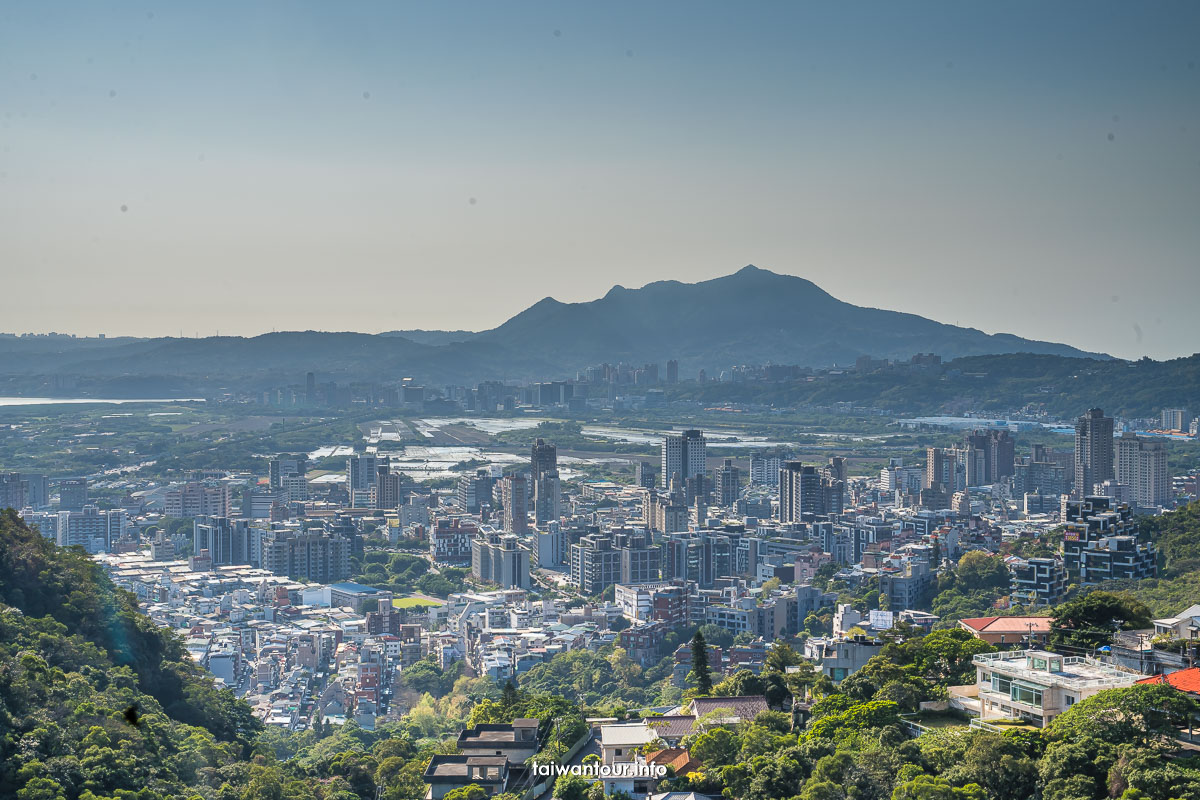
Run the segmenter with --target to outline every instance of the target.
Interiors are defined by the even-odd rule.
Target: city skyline
[[[1131,358],[1188,356],[1200,330],[1188,304],[1200,285],[1198,265],[1200,74],[1193,40],[1200,9],[1184,5],[873,6],[852,9],[766,3],[736,10],[714,4],[591,7],[462,5],[454,8],[367,4],[335,9],[312,4],[104,9],[46,4],[8,7],[0,27],[0,258],[7,266],[7,330],[143,336],[256,334],[277,330],[490,329],[545,296],[573,303],[601,297],[611,286],[709,279],[750,264],[807,278],[844,301]]]

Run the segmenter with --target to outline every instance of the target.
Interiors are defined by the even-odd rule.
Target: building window
[[[1011,689],[1011,699],[1024,704],[1041,707],[1042,703],[1042,693],[1041,689],[1023,685],[1018,683],[1013,683]]]

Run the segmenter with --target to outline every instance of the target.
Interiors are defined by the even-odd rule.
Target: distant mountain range
[[[583,367],[604,362],[663,363],[672,358],[680,362],[681,377],[694,376],[701,367],[713,374],[734,364],[782,363],[816,367],[851,364],[860,355],[903,360],[918,352],[935,352],[945,359],[988,354],[1027,353],[1108,359],[1070,346],[943,324],[913,314],[856,306],[834,298],[808,280],[748,266],[731,275],[691,284],[663,280],[632,290],[617,285],[599,300],[568,304],[546,297],[494,329],[481,332],[416,330],[371,334],[314,331],[275,333],[252,337],[163,338],[141,339],[0,338],[0,388],[37,390],[32,381],[48,388],[87,385],[92,392],[105,387],[165,391],[182,391],[302,382],[305,371],[316,371],[319,380],[393,380],[406,375],[436,382],[570,377]]]

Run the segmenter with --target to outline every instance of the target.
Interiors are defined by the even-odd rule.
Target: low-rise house
[[[504,755],[513,763],[523,763],[538,751],[538,731],[539,723],[537,719],[517,718],[511,723],[483,724],[461,731],[458,736],[457,745],[461,753],[471,755]]]
[[[1044,645],[1048,640],[1051,630],[1051,617],[1040,617],[994,616],[990,617],[959,619],[959,627],[968,631],[975,637],[998,647],[1028,643],[1036,645]]]
[[[509,789],[511,772],[509,760],[504,756],[486,756],[455,754],[439,754],[433,756],[423,775],[424,781],[430,785],[429,800],[439,800],[452,790],[474,783],[482,787],[490,796],[503,793]]]
[[[1200,636],[1200,605],[1193,605],[1173,617],[1153,620],[1154,630],[1155,635],[1164,635],[1179,639],[1194,639]]]
[[[990,719],[1022,719],[1038,727],[1044,727],[1054,718],[1078,702],[1105,690],[1131,686],[1142,676],[1086,657],[1071,657],[1039,650],[1021,650],[979,654],[973,658],[977,671],[977,681],[971,686],[951,688],[951,705],[977,715],[983,721]]]

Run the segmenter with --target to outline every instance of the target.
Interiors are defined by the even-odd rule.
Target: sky
[[[6,0],[0,17],[0,330],[96,335],[252,335],[273,330],[488,329],[545,296],[578,302],[659,279],[703,280],[749,265],[808,278],[841,300],[1130,357],[1170,358],[1200,351],[1200,3],[1188,2],[624,2],[26,2]]]

